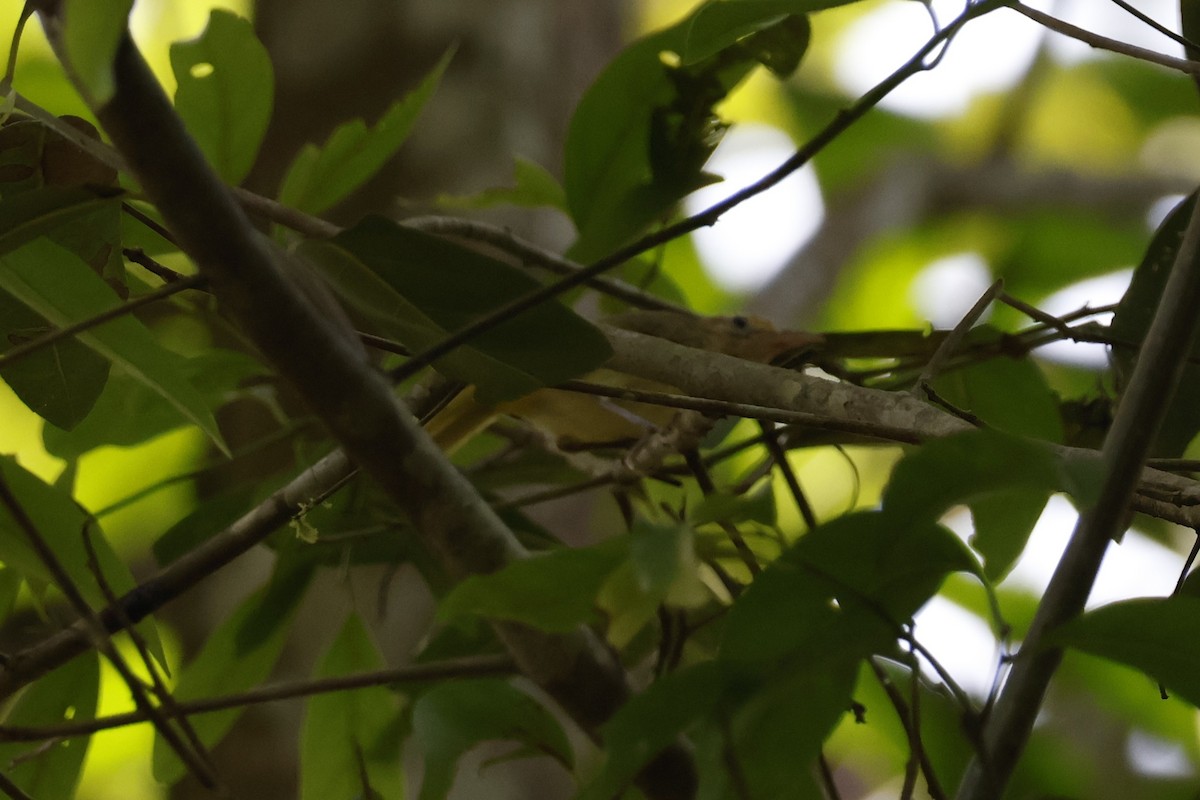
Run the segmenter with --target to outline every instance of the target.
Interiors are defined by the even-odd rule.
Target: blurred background
[[[1200,126],[1195,88],[1186,77],[1051,34],[1016,12],[1002,10],[966,27],[934,69],[910,80],[800,172],[694,236],[663,248],[659,268],[694,308],[707,314],[749,310],[782,326],[822,330],[951,327],[998,276],[1009,293],[1055,314],[1117,301],[1157,222],[1200,178]],[[137,0],[133,17],[134,36],[170,90],[168,45],[201,32],[211,8],[224,6],[253,19],[276,69],[275,117],[247,187],[270,196],[303,143],[323,141],[337,124],[359,116],[371,122],[397,97],[413,87],[453,42],[458,49],[441,85],[399,156],[373,181],[329,216],[343,224],[375,211],[398,216],[448,212],[438,200],[511,183],[514,154],[532,160],[561,178],[563,143],[572,110],[590,83],[623,44],[686,13],[693,4],[679,0],[340,0],[270,0],[227,3]],[[1012,796],[1195,798],[1200,754],[1195,711],[1180,701],[1162,701],[1145,679],[1096,660],[1072,655],[1064,667]],[[783,84],[759,70],[720,110],[733,125],[709,168],[726,179],[690,197],[686,210],[697,212],[775,167],[843,108],[906,60],[932,33],[929,10],[912,0],[870,0],[814,14],[812,45],[797,76]],[[294,797],[299,703],[256,708],[216,754],[240,797]],[[980,617],[986,604],[978,588],[953,579],[917,621],[917,634],[973,695],[986,696],[996,668],[999,645]],[[78,495],[93,511],[111,507],[139,488],[188,471],[206,454],[199,435],[179,430],[134,448],[100,448],[79,463]],[[1192,536],[1158,525],[1132,533],[1110,555],[1092,603],[1170,592]],[[795,462],[823,517],[875,501],[897,452],[805,451]],[[829,744],[848,798],[895,798],[907,753],[893,731],[847,722]],[[149,775],[149,728],[96,736],[79,796],[85,799],[166,797]],[[465,763],[454,798],[565,797],[571,783],[551,762],[483,763],[504,750],[483,750]],[[204,634],[200,621],[223,614],[261,580],[270,558],[260,554],[228,568],[208,587],[171,606],[164,617],[178,653],[191,653]],[[135,563],[146,560],[146,544],[191,508],[197,489],[188,481],[162,488],[105,516],[105,531]],[[1029,551],[1003,586],[1014,617],[1030,612],[1071,529],[1075,511],[1056,498],[1038,525]],[[1107,36],[1180,57],[1183,49],[1112,3],[1095,0],[1040,1],[1030,5]],[[65,82],[34,24],[22,44],[16,84],[22,93],[55,112],[87,115]],[[1053,388],[1066,397],[1105,392],[1106,354],[1101,346],[1059,345],[1039,357]],[[0,449],[49,480],[64,466],[41,449],[40,421],[0,387]],[[403,663],[431,616],[431,600],[417,587],[392,592],[380,640],[390,663]],[[291,643],[277,677],[305,677],[340,619],[310,596],[300,626],[312,640]],[[568,220],[552,210],[475,212],[553,250],[563,250],[573,238]],[[1145,0],[1132,5],[1174,30],[1179,12],[1171,1]],[[127,697],[119,682],[109,681],[102,711],[122,709]],[[997,309],[989,321],[1005,329],[1028,323],[1013,310]],[[958,3],[935,0],[931,9],[945,22],[962,10]],[[11,31],[18,4],[5,4],[0,21]],[[971,519],[964,513],[948,521],[968,536]],[[171,797],[203,796],[185,783]],[[328,577],[328,596],[341,595],[337,576]],[[22,632],[9,630],[5,648],[22,641]]]

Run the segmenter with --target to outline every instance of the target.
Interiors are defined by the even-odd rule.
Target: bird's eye
[[[749,320],[743,316],[736,316],[731,319],[733,326],[739,330],[746,330],[749,326]]]

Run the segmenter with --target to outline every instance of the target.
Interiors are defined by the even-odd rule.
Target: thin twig
[[[897,87],[914,75],[929,68],[926,58],[951,39],[968,22],[1002,6],[1009,0],[983,0],[968,6],[961,15],[933,36],[904,64],[847,108],[842,110],[818,133],[778,167],[759,180],[699,213],[653,232],[574,273],[506,304],[449,335],[392,372],[391,377],[397,381],[406,379],[473,339],[512,318],[629,261],[639,255],[701,228],[713,225],[728,211],[774,186],[802,167],[872,109]]]
[[[171,708],[160,709],[167,716],[196,715],[272,702],[372,687],[472,677],[483,677],[512,674],[516,670],[512,660],[506,656],[487,655],[463,658],[327,678],[278,683],[235,694],[178,702]],[[0,725],[0,742],[29,742],[77,737],[148,721],[145,713],[134,711],[88,720],[79,720],[50,726],[26,727]]]
[[[206,282],[204,278],[197,276],[188,276],[174,283],[170,283],[106,311],[89,318],[49,332],[32,340],[16,345],[0,355],[0,367],[6,367],[64,339],[92,329],[111,321],[130,314],[143,307],[186,290],[200,287]]]
[[[778,440],[773,423],[766,421],[760,421],[760,427],[763,433],[762,442],[766,448],[773,462],[778,468],[809,531],[816,528],[819,524],[815,514],[787,458],[787,454]]]
[[[1147,62],[1170,68],[1189,75],[1200,75],[1200,62],[1168,56],[1163,54],[1091,32],[1028,6],[1016,1],[1006,6],[1053,31],[1078,40],[1095,48],[1105,50]]]
[[[158,715],[143,686],[109,638],[110,629],[105,627],[40,531],[12,491],[5,479],[0,474],[0,501],[23,534],[41,563],[45,566],[57,588],[61,591],[84,624],[87,633],[96,649],[106,657],[127,685],[137,707],[153,721],[158,732],[205,788],[216,788],[215,778],[195,757],[190,748],[167,722]]]

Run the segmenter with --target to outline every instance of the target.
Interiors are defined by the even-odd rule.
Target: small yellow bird
[[[562,450],[635,442],[648,433],[670,423],[678,409],[631,401],[611,400],[553,388],[540,389],[518,399],[490,407],[477,402],[472,389],[468,387],[436,414],[425,426],[433,439],[450,454],[502,414],[517,417],[552,435]],[[637,311],[620,314],[605,321],[616,327],[669,340],[683,345],[767,364],[783,354],[821,346],[825,338],[818,334],[777,330],[765,320],[745,316],[701,317],[667,311]],[[625,388],[671,392],[675,388],[602,368],[583,377],[587,381]]]

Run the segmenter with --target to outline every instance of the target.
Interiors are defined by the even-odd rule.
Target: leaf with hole
[[[212,166],[225,181],[236,185],[246,176],[253,164],[271,117],[274,97],[274,75],[272,63],[266,49],[258,39],[250,22],[224,10],[216,9],[211,12],[207,27],[198,38],[171,44],[170,61],[176,79],[175,108]]]

